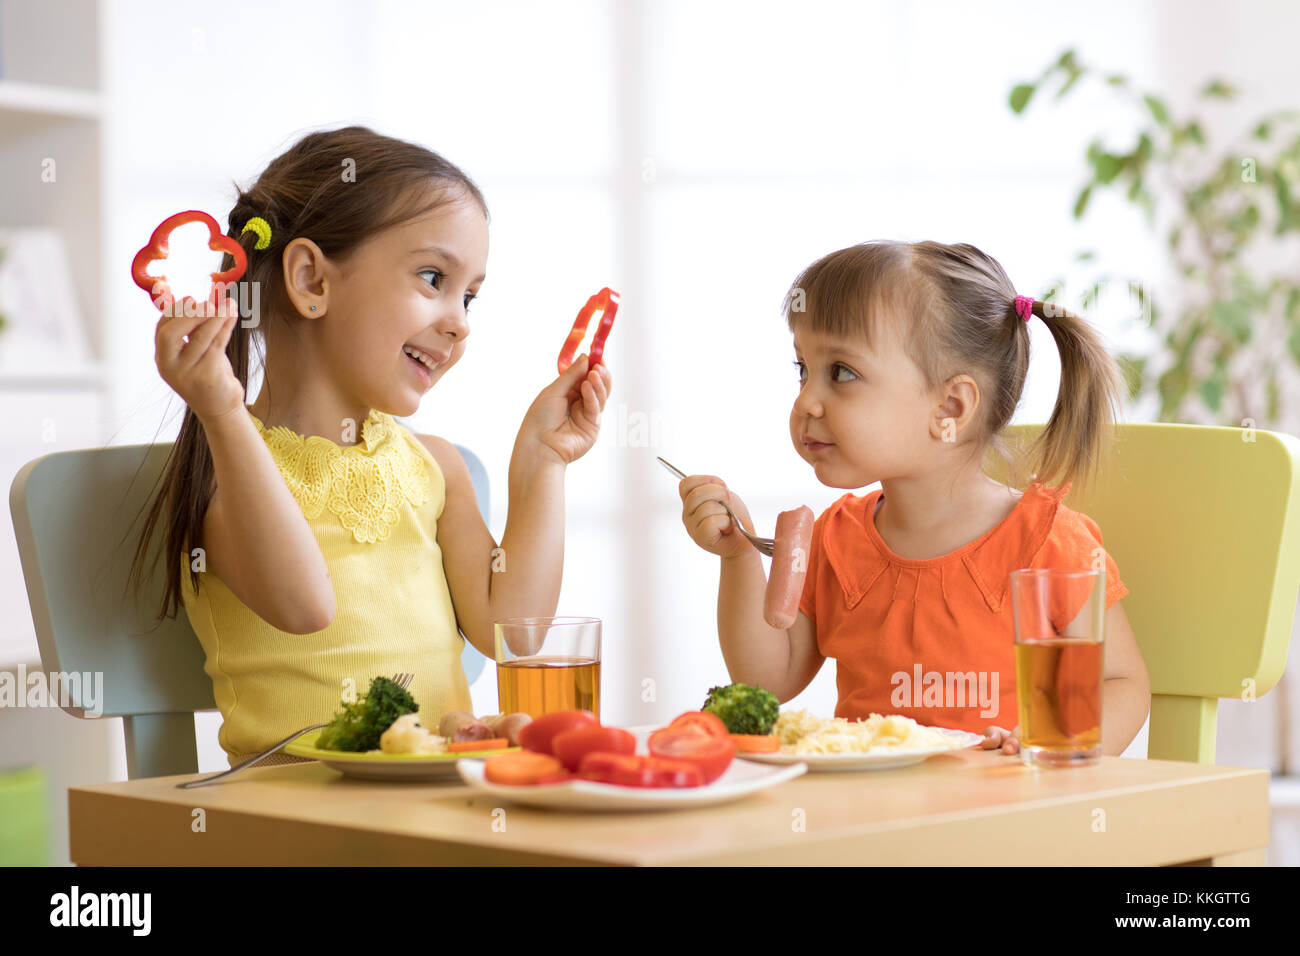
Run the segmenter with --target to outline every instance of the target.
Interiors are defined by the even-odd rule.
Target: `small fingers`
[[[606,379],[604,375],[600,374],[603,370],[603,366],[599,366],[594,376],[589,375],[588,379],[592,387],[602,409],[608,397],[608,389]]]
[[[1007,736],[1007,732],[1005,729],[995,726],[986,727],[984,739],[981,742],[982,749],[995,749],[1001,746],[1005,743]]]
[[[1012,731],[1010,735],[1004,744],[1003,748],[1005,753],[1013,754],[1018,752],[1020,748],[1019,743],[1019,724]]]
[[[201,307],[202,316],[201,323],[189,336],[189,340],[180,354],[177,364],[181,370],[186,370],[196,365],[204,356],[221,333],[228,332],[232,324],[228,311],[224,306],[215,307],[209,303],[204,303]]]
[[[704,505],[710,503],[714,504],[713,513],[721,512],[725,514],[725,509],[721,505],[721,501],[726,495],[725,489],[713,479],[709,479],[693,487],[684,499],[684,509],[686,514],[694,514]]]
[[[704,486],[711,484],[720,484],[720,480],[714,476],[706,475],[692,475],[679,480],[679,492],[685,504],[691,493]]]

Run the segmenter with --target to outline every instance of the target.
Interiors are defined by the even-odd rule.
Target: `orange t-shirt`
[[[1091,569],[1102,538],[1094,520],[1060,503],[1071,485],[1053,489],[1033,481],[1009,515],[985,535],[946,555],[926,560],[909,560],[892,553],[875,526],[874,513],[883,491],[840,497],[815,522],[800,609],[814,624],[819,653],[837,661],[837,717],[865,719],[872,713],[903,714],[923,724],[981,732],[992,724],[1011,730],[1018,723],[1010,571],[1022,568]],[[1128,594],[1112,558],[1103,550],[1106,573],[1106,608]]]

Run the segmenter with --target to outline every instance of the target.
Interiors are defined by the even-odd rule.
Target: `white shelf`
[[[0,111],[30,114],[52,118],[99,120],[102,113],[102,97],[98,92],[22,82],[11,80],[0,80]]]
[[[68,390],[103,389],[108,383],[107,373],[104,366],[97,364],[84,366],[33,368],[18,370],[0,369],[0,391],[13,390]]]

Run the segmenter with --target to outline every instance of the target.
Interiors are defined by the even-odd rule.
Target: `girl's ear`
[[[970,375],[961,374],[949,379],[942,387],[940,401],[932,410],[929,421],[930,436],[946,443],[956,443],[959,435],[973,421],[980,399],[979,385]]]
[[[282,256],[286,293],[295,310],[304,318],[320,318],[327,311],[328,297],[327,261],[322,251],[313,241],[304,237],[294,238],[285,248]]]

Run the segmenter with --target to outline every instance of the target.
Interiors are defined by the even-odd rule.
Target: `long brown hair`
[[[228,217],[228,235],[241,244],[249,260],[246,274],[226,292],[244,303],[259,302],[258,322],[235,321],[226,350],[234,373],[247,392],[252,348],[256,345],[265,370],[267,324],[287,321],[290,314],[281,260],[285,248],[293,238],[308,237],[331,259],[342,261],[373,235],[448,203],[472,198],[487,215],[486,204],[478,187],[456,166],[422,146],[376,133],[362,126],[308,133],[270,163],[247,191],[235,184],[238,198]],[[214,490],[214,465],[201,423],[187,405],[179,435],[173,445],[135,553],[132,574],[137,595],[144,582],[148,549],[160,521],[165,519],[163,556],[167,556],[167,584],[157,619],[174,616],[182,603],[180,557],[201,546],[203,521]],[[252,217],[262,217],[271,227],[270,246],[257,251],[258,234],[242,231]],[[227,252],[219,269],[232,268],[234,258]],[[190,567],[191,585],[198,590],[199,572]]]
[[[809,265],[795,280],[786,299],[786,319],[792,333],[798,322],[808,321],[816,331],[840,338],[870,341],[879,321],[903,322],[903,346],[933,390],[956,374],[969,374],[980,384],[981,400],[974,425],[965,441],[976,456],[991,450],[1006,463],[1015,483],[1023,488],[1025,472],[1045,484],[1074,484],[1085,488],[1105,458],[1120,405],[1122,373],[1095,330],[1083,318],[1052,303],[1034,300],[1033,312],[1050,330],[1061,356],[1061,376],[1055,406],[1044,429],[1027,448],[1012,449],[1002,433],[1020,401],[1031,353],[1028,325],[1015,311],[1016,290],[999,262],[972,245],[923,242],[874,241],[838,250]]]

